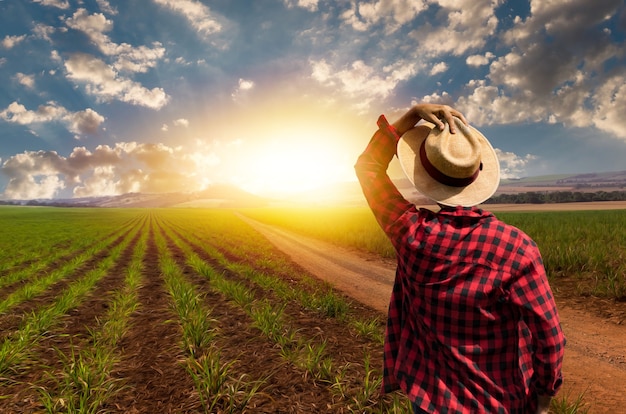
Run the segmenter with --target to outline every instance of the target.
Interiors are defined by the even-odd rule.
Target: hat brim
[[[421,194],[440,204],[450,206],[474,206],[482,203],[491,197],[498,188],[500,180],[500,169],[497,154],[487,139],[475,128],[469,127],[480,142],[482,169],[475,181],[465,187],[455,187],[442,184],[431,177],[421,163],[419,153],[421,144],[428,136],[431,130],[437,127],[433,124],[424,122],[406,132],[398,142],[397,155],[403,170],[407,177]]]

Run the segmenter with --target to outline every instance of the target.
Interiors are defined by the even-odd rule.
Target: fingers
[[[454,117],[459,118],[465,125],[469,125],[463,114],[457,110],[447,105],[440,105],[428,104],[423,106],[422,110],[423,114],[422,118],[433,123],[441,130],[445,129],[445,125],[441,120],[445,120],[448,125],[452,134],[456,133],[457,129],[454,119]]]

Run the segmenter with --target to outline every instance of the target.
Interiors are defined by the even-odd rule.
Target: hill
[[[244,191],[234,186],[218,184],[211,186],[201,192],[185,193],[180,192],[148,194],[138,193],[129,193],[121,195],[64,199],[7,200],[0,202],[0,204],[40,206],[75,207],[142,208],[152,208],[182,206],[225,207],[256,207],[268,205],[269,200]]]
[[[497,193],[509,193],[535,191],[611,191],[620,190],[626,187],[626,171],[615,171],[613,172],[551,175],[502,180]]]

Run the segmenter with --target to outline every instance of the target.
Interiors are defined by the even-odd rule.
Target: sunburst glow
[[[270,195],[289,195],[325,186],[336,182],[354,179],[353,164],[350,153],[342,143],[342,136],[345,140],[346,132],[336,126],[321,123],[313,128],[305,128],[294,125],[282,125],[279,131],[268,129],[265,137],[248,153],[245,161],[241,164],[240,178],[245,189],[255,193]]]

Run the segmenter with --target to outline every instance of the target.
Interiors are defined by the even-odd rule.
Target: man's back
[[[532,324],[537,324],[537,318],[528,315],[538,310],[558,324],[553,308],[523,310],[523,304],[531,305],[535,297],[551,298],[549,286],[541,281],[541,257],[533,241],[521,231],[498,220],[492,215],[479,209],[456,207],[434,213],[424,209],[404,216],[398,233],[391,239],[398,251],[398,287],[394,291],[392,307],[396,307],[405,328],[399,331],[401,339],[395,344],[389,343],[386,349],[396,348],[396,377],[416,399],[426,399],[435,407],[442,403],[454,408],[455,398],[460,407],[475,407],[477,411],[497,412],[500,406],[511,412],[523,412],[532,371],[531,339],[524,321],[529,318]]]

